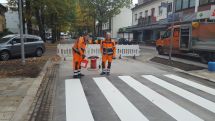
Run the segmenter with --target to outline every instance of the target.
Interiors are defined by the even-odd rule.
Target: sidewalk
[[[0,121],[10,121],[13,115],[19,106],[26,94],[28,90],[32,84],[34,80],[33,78],[9,78],[5,79],[0,79],[0,114]]]

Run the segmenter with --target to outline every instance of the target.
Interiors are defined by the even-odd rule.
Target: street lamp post
[[[21,47],[21,55],[22,65],[25,65],[25,56],[24,43],[23,28],[23,20],[22,15],[23,17],[22,10],[22,1],[20,0],[18,1],[19,5],[19,21],[20,33]]]
[[[175,16],[174,14],[175,12],[175,0],[173,0],[173,4],[172,11],[173,11],[172,16],[171,31],[171,38],[170,42],[169,55],[169,59],[171,62],[172,58],[172,52],[173,48],[174,34],[174,24],[175,18],[174,20]]]

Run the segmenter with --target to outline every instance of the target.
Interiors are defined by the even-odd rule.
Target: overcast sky
[[[0,3],[6,3],[8,1],[4,0],[0,0]],[[133,0],[133,4],[136,4],[138,1],[139,0]]]

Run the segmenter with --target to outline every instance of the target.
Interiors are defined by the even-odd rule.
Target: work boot
[[[80,73],[79,75],[80,77],[85,76],[84,74]]]
[[[110,74],[110,72],[105,73],[107,74],[108,77]]]
[[[105,72],[101,72],[100,75],[105,75],[106,73]]]
[[[108,68],[106,73],[109,77],[110,73],[110,69]]]
[[[73,78],[77,79],[75,78],[81,78],[77,75],[73,75]]]

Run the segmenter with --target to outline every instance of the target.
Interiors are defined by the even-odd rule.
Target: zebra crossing
[[[211,97],[215,100],[215,88],[204,85],[177,75],[171,74],[167,74],[162,76],[162,78],[158,77],[155,75],[140,75],[137,79],[137,77],[127,75],[123,76],[117,76],[120,82],[125,84],[129,87],[127,90],[132,89],[138,94],[148,100],[149,102],[157,107],[172,119],[178,121],[215,121],[215,102],[201,95],[196,94],[187,90],[180,86],[170,83],[163,78],[169,79],[173,82],[178,82],[191,88],[196,89],[202,91],[206,95]],[[131,101],[126,96],[121,90],[120,87],[113,83],[112,78],[106,77],[92,77],[93,82],[99,90],[110,105],[112,109],[116,114],[120,121],[151,121],[149,117],[142,111]],[[71,79],[65,80],[66,116],[67,121],[97,121],[94,116],[91,108],[92,108],[89,104],[86,94],[86,92],[83,86],[83,81],[87,81],[89,80]],[[205,117],[200,115],[191,109],[188,109],[188,107],[180,105],[177,101],[171,99],[167,96],[162,94],[159,90],[154,89],[145,83],[142,83],[142,80],[149,82],[154,85],[158,86],[179,97],[194,105],[200,110],[206,110],[206,111],[210,117]],[[149,108],[145,110],[150,110]],[[156,114],[153,115],[156,117]]]

